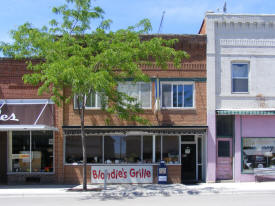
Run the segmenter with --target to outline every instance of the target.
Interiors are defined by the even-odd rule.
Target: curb
[[[25,192],[16,194],[14,193],[8,193],[4,194],[0,192],[0,198],[26,197],[91,197],[100,199],[101,198],[123,197],[124,198],[136,197],[136,198],[140,197],[161,196],[167,196],[165,197],[174,196],[179,196],[184,195],[182,196],[190,195],[194,196],[199,195],[228,195],[255,194],[275,194],[275,190],[233,190],[215,191],[215,190],[211,192],[207,191],[202,191],[194,189],[190,189],[190,190],[180,192],[154,191],[145,191],[123,192],[110,191],[92,192],[73,192],[61,191],[63,192],[39,193]]]

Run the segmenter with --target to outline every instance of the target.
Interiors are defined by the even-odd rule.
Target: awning
[[[55,112],[54,109],[54,104],[51,100],[47,99],[0,99],[0,131],[21,130],[58,130],[55,128],[54,121]]]
[[[216,111],[218,115],[275,115],[275,109],[264,109],[258,110],[254,109],[246,110],[239,110],[235,109],[237,110],[218,110]]]
[[[59,130],[55,127],[53,127],[45,125],[0,125],[0,131],[26,131],[24,130],[30,131],[47,130],[53,131],[57,131]]]
[[[205,134],[206,132],[208,127],[206,126],[85,126],[85,131],[86,135],[103,135],[114,134],[135,135],[143,135],[156,134],[163,135],[167,134],[171,135],[175,134],[176,135],[184,135]],[[80,135],[81,130],[80,126],[63,126],[63,131],[65,136],[73,136]]]

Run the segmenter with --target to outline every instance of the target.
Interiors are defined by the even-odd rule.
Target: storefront
[[[36,182],[55,182],[55,175],[54,132],[56,129],[54,119],[54,105],[52,101],[45,99],[9,99],[7,100],[1,100],[0,105],[0,134],[1,148],[3,149],[2,153],[8,154],[1,156],[1,174],[3,175],[2,182],[11,183],[17,182],[17,184],[21,183]]]
[[[230,179],[239,182],[255,181],[255,169],[275,168],[275,129],[274,125],[275,119],[275,110],[240,110],[236,111],[222,110],[218,110],[217,123],[217,179]],[[268,178],[275,179],[275,175],[268,175]],[[224,135],[218,131],[222,130]]]
[[[122,127],[114,126],[86,127],[87,162],[88,164],[88,182],[95,183],[102,183],[104,179],[104,173],[107,169],[109,175],[107,180],[111,183],[157,183],[157,167],[161,160],[164,160],[168,168],[168,183],[179,183],[189,181],[204,181],[205,175],[205,135],[207,127],[203,126],[177,126],[165,127],[153,126],[149,127],[143,126],[126,126]],[[64,160],[65,168],[64,179],[66,183],[77,183],[81,182],[81,177],[77,174],[82,170],[80,169],[76,172],[76,168],[80,168],[82,163],[82,154],[80,132],[80,127],[74,126],[63,126],[64,136]]]

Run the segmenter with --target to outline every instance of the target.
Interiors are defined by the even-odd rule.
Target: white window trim
[[[249,82],[250,66],[249,62],[245,62],[239,61],[241,62],[237,62],[233,61],[235,62],[231,62],[231,93],[234,94],[248,94],[249,92]],[[247,92],[237,92],[233,91],[233,79],[246,79],[248,80],[247,87],[248,85],[248,89]],[[247,65],[248,71],[247,79],[246,77],[233,77],[233,65],[236,64],[240,64]]]
[[[97,101],[98,97],[98,93],[96,93],[95,98],[95,102],[96,106],[94,107],[90,106],[86,106],[85,109],[90,110],[97,110],[101,109],[101,106],[96,105],[99,103]],[[74,109],[78,109],[76,99],[76,94],[74,97]],[[85,96],[85,102],[86,100],[86,94]]]
[[[139,104],[140,102],[141,108],[146,109],[152,109],[152,82],[138,82],[134,83],[130,81],[126,81],[126,82],[120,84],[125,84],[127,85],[132,84],[136,84],[138,85],[138,89],[139,95],[138,100]],[[141,99],[141,85],[144,84],[149,84],[150,86],[150,100],[149,98],[150,106],[148,107],[143,107],[140,101]]]
[[[161,95],[160,99],[161,105],[161,109],[165,109],[180,110],[185,110],[196,109],[195,95],[196,93],[195,82],[183,81],[164,81],[160,82]],[[183,85],[183,106],[181,107],[164,107],[162,104],[162,86],[164,84],[170,84],[172,86],[171,89],[173,88],[173,85]],[[193,106],[191,107],[184,107],[184,85],[192,85],[193,87]],[[172,102],[171,106],[173,103],[173,92],[171,92],[171,104]]]

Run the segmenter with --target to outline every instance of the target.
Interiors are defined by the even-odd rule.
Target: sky
[[[152,33],[157,33],[158,31],[163,11],[165,11],[164,19],[161,29],[161,33],[176,34],[197,34],[199,30],[206,11],[221,12],[224,4],[225,0],[95,0],[94,4],[101,7],[105,12],[105,18],[112,20],[111,30],[115,30],[128,27],[135,24],[146,17],[151,21],[153,28]],[[30,22],[33,26],[41,28],[43,25],[47,25],[50,20],[56,16],[51,13],[52,7],[64,4],[65,0],[0,0],[0,41],[11,42],[9,31],[16,28],[26,22]],[[237,14],[241,13],[264,14],[275,14],[275,5],[274,0],[227,0],[227,13]]]

